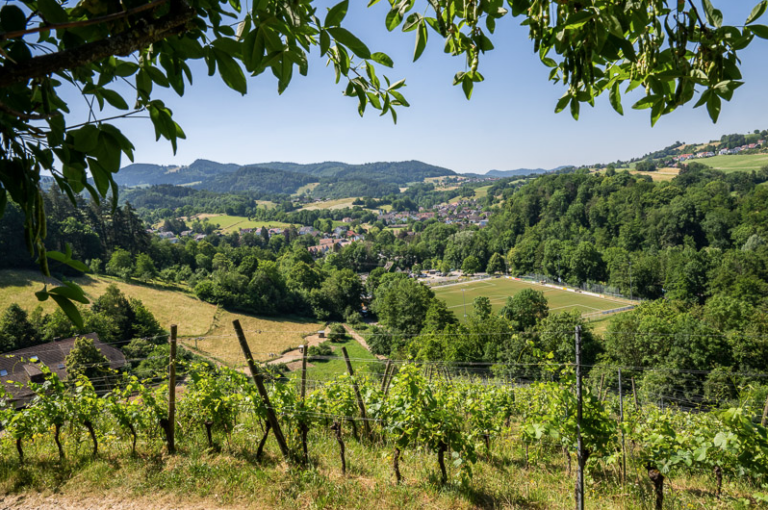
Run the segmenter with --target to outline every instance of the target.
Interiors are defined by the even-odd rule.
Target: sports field
[[[451,311],[461,318],[464,313],[464,298],[466,298],[467,314],[471,311],[474,299],[481,296],[490,298],[495,312],[499,311],[504,305],[507,298],[527,288],[532,288],[543,293],[548,302],[550,311],[555,313],[573,310],[577,310],[584,314],[604,310],[619,308],[629,303],[606,298],[596,297],[506,278],[491,279],[432,288],[436,296],[444,300]]]

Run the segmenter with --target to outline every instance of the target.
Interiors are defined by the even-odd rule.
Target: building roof
[[[18,388],[8,381],[25,384],[32,380],[43,375],[39,364],[45,364],[63,380],[69,379],[65,364],[65,359],[73,347],[77,338],[85,337],[93,340],[94,345],[109,360],[111,369],[119,369],[126,365],[125,355],[118,349],[100,341],[96,332],[84,335],[63,339],[39,345],[4,353],[0,357],[0,379],[7,392],[11,394],[16,402],[17,407],[29,401],[34,394],[31,390],[24,388]]]

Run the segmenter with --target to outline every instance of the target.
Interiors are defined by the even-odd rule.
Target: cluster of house
[[[35,394],[28,386],[28,382],[41,383],[45,382],[45,374],[41,368],[42,364],[46,366],[62,380],[69,380],[65,362],[67,356],[74,346],[76,340],[82,336],[91,339],[94,345],[107,359],[110,368],[114,370],[122,370],[126,365],[126,358],[120,350],[110,345],[100,341],[96,333],[91,333],[77,337],[67,338],[35,346],[4,353],[0,358],[0,380],[10,398],[10,403],[16,408],[22,408],[33,399]]]
[[[157,235],[161,239],[168,240],[172,244],[179,242],[180,238],[193,238],[197,241],[200,241],[206,238],[206,234],[196,234],[190,230],[181,232],[179,236],[172,232],[168,231],[153,229],[147,229],[146,231],[151,235]]]
[[[742,151],[756,148],[765,144],[765,140],[760,140],[755,143],[747,144],[729,149],[730,148],[725,148],[718,151],[717,155],[726,155],[737,154]],[[711,151],[706,151],[693,154],[684,154],[673,157],[673,161],[678,162],[683,162],[689,160],[713,157],[717,154]]]
[[[435,218],[446,224],[470,224],[482,227],[487,226],[488,220],[488,213],[480,211],[480,207],[475,200],[462,200],[455,203],[445,204],[437,206],[434,211],[427,211],[421,206],[418,212],[400,212],[396,213],[392,212],[386,213],[381,210],[377,219],[390,225],[403,224],[410,220],[420,222]]]

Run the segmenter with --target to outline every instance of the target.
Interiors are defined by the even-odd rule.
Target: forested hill
[[[391,193],[397,193],[399,188],[415,182],[423,182],[425,178],[457,175],[451,170],[417,161],[365,163],[356,165],[338,162],[329,162],[306,164],[279,162],[253,164],[241,167],[233,164],[223,164],[205,160],[198,160],[187,167],[175,167],[147,164],[132,164],[120,170],[116,177],[118,184],[129,187],[167,184],[176,185],[190,185],[202,190],[221,192],[246,193],[254,196],[285,195],[293,194],[302,186],[312,183],[319,183],[314,195],[323,198],[340,198],[366,196],[381,197]]]
[[[652,299],[663,297],[701,304],[714,295],[726,295],[745,302],[762,303],[768,296],[768,220],[765,210],[768,199],[768,167],[756,172],[736,172],[727,174],[701,166],[683,171],[670,182],[652,182],[649,178],[624,172],[609,172],[603,175],[580,171],[568,174],[543,176],[524,186],[510,198],[503,211],[493,217],[485,235],[491,251],[505,252],[515,274],[538,273],[573,283],[605,282],[627,294]]]
[[[165,184],[181,185],[199,182],[211,177],[226,173],[235,172],[241,166],[233,163],[225,164],[207,160],[199,159],[194,161],[191,165],[182,167],[140,163],[132,164],[123,168],[114,176],[118,185],[131,187],[135,186]]]
[[[261,195],[278,194],[291,194],[296,192],[300,187],[318,181],[314,177],[305,174],[255,166],[247,166],[239,169],[235,172],[221,174],[194,185],[198,189],[217,192],[230,193],[249,192]]]

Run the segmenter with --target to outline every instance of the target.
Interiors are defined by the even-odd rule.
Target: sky
[[[331,161],[356,162],[419,160],[460,172],[483,173],[492,169],[542,168],[610,162],[639,156],[678,142],[705,142],[729,133],[743,133],[768,128],[768,97],[765,87],[768,82],[768,41],[757,39],[742,54],[742,70],[746,84],[737,91],[731,103],[724,103],[719,122],[713,125],[704,108],[682,107],[651,127],[649,110],[633,111],[631,98],[624,98],[625,116],[620,116],[610,107],[606,93],[598,99],[595,109],[582,104],[580,120],[575,122],[567,111],[555,115],[555,104],[566,89],[547,80],[549,71],[540,62],[519,19],[508,16],[501,20],[492,39],[495,49],[481,57],[480,70],[486,81],[476,85],[471,101],[465,99],[460,87],[451,86],[454,73],[465,70],[465,58],[443,54],[443,41],[431,30],[428,48],[416,64],[412,62],[415,33],[388,32],[383,24],[390,2],[382,2],[368,9],[363,1],[352,1],[344,26],[362,38],[372,52],[383,51],[395,60],[394,69],[377,69],[394,80],[406,77],[405,95],[412,107],[399,109],[397,126],[388,115],[382,118],[370,107],[362,119],[357,112],[357,99],[342,96],[345,84],[335,85],[333,68],[325,66],[316,49],[309,57],[310,71],[306,78],[295,72],[292,84],[279,96],[276,81],[269,71],[248,81],[248,94],[244,96],[226,87],[218,77],[208,77],[202,61],[193,64],[195,82],[181,99],[170,92],[161,95],[188,137],[180,141],[176,156],[167,140],[156,141],[149,119],[122,120],[118,125],[136,146],[135,162],[185,166],[198,158],[240,164],[275,161],[306,163]],[[714,3],[724,11],[725,23],[741,25],[757,0],[719,0]],[[334,2],[318,2],[322,14]],[[75,106],[74,117],[88,115]]]

